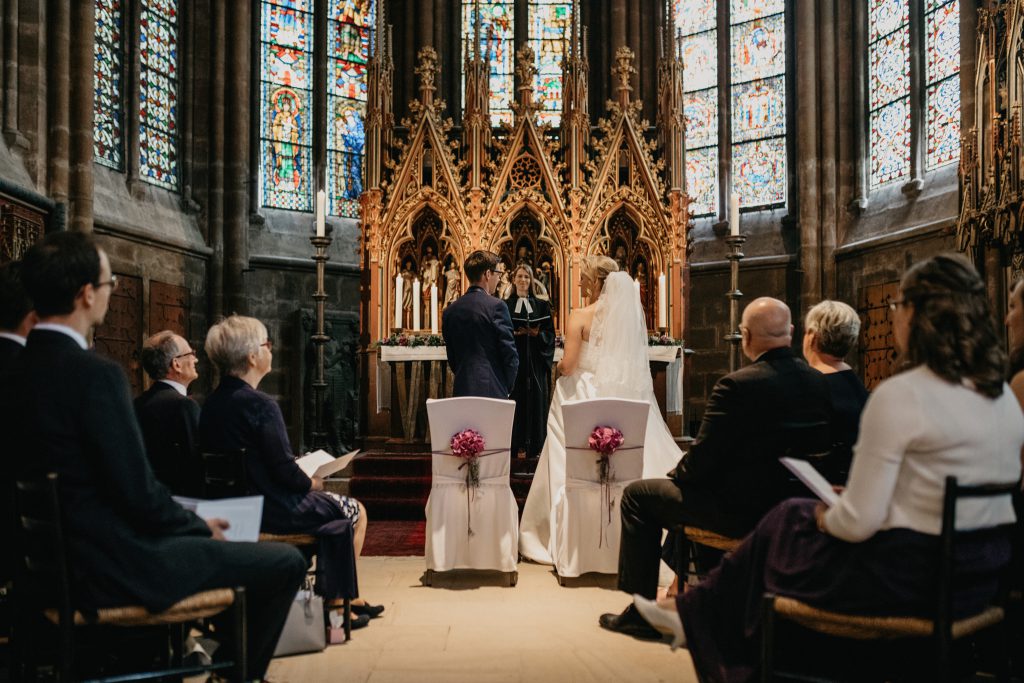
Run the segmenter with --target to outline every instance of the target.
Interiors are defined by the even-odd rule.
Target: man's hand
[[[530,327],[529,326],[528,331],[529,336],[534,337],[538,336],[540,331],[540,327]]]
[[[515,329],[513,334],[515,335],[513,336],[522,336],[527,333],[528,328],[522,327],[521,328]]]
[[[324,483],[322,478],[316,477],[312,477],[311,480],[312,483],[311,488],[312,491],[320,491],[324,490]]]
[[[220,518],[211,518],[205,520],[208,527],[209,527],[213,539],[222,541],[226,540],[223,532],[231,527],[228,521]]]

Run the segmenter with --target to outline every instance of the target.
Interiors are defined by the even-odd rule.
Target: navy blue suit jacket
[[[474,285],[461,297],[446,309],[443,316],[442,331],[446,345],[448,362],[454,374],[453,395],[507,399],[514,385],[519,363],[510,317],[505,302],[488,294],[482,288]]]
[[[202,472],[196,451],[196,435],[201,410],[195,401],[180,394],[170,385],[157,380],[134,401],[134,408],[143,436],[147,454],[156,478],[175,494],[184,496],[197,495],[201,488]]]

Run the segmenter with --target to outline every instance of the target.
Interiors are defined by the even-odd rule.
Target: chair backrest
[[[589,437],[596,426],[610,426],[619,429],[623,435],[622,449],[611,456],[614,480],[625,481],[640,479],[643,469],[643,449],[650,406],[647,401],[607,398],[565,401],[562,405],[566,450],[566,476],[571,479],[599,481],[599,474],[595,462],[597,455],[589,446]]]
[[[218,452],[200,451],[200,460],[202,475],[201,497],[208,499],[216,499],[243,496],[249,492],[249,487],[246,468],[246,449],[239,449],[225,452]]]
[[[481,434],[485,443],[484,447],[487,452],[497,449],[507,451],[510,447],[515,408],[515,401],[478,397],[457,397],[446,399],[427,399],[426,404],[430,428],[432,450],[434,454],[432,467],[433,473],[453,477],[462,477],[466,473],[457,469],[462,464],[459,459],[443,456],[450,451],[451,437],[464,429],[473,429]],[[509,456],[500,452],[481,459],[481,477],[486,478],[507,474]]]
[[[956,477],[946,476],[945,483],[940,540],[938,587],[935,624],[935,634],[938,639],[948,641],[952,639],[953,607],[953,576],[955,560],[954,547],[956,540],[956,507],[958,500],[968,498],[972,499],[1002,496],[1010,497],[1021,489],[1021,482],[995,483],[960,485]]]

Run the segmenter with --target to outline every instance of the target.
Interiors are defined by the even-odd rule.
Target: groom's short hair
[[[469,282],[474,283],[478,282],[483,275],[489,270],[495,270],[498,263],[498,257],[495,253],[484,250],[476,250],[469,255],[464,263],[464,272]]]

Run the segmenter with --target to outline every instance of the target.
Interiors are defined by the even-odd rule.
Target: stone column
[[[821,68],[820,75],[820,110],[821,142],[819,149],[818,162],[820,170],[821,225],[819,257],[821,280],[819,285],[821,298],[834,296],[836,292],[834,251],[837,245],[837,166],[836,129],[837,123],[836,80],[838,60],[836,56],[837,14],[834,0],[825,0],[818,5],[820,33],[819,47]],[[847,79],[838,83],[850,83]]]
[[[796,109],[796,173],[800,238],[799,255],[799,267],[801,272],[800,311],[794,311],[794,317],[801,316],[810,303],[821,299],[820,255],[819,168],[818,159],[820,135],[818,120],[818,57],[816,47],[818,35],[818,3],[806,3],[795,13]]]
[[[124,32],[127,38],[128,52],[125,67],[125,89],[126,95],[125,122],[123,128],[125,132],[125,159],[126,183],[130,193],[139,198],[144,190],[140,184],[141,122],[138,108],[141,97],[141,31],[140,22],[142,9],[140,0],[130,0],[124,4]]]
[[[631,85],[633,89],[633,97],[642,101],[644,96],[650,94],[642,92],[640,85],[640,70],[645,62],[646,45],[641,41],[641,0],[632,0],[629,4],[629,32],[628,36],[629,46],[634,52],[636,56],[635,64],[638,70],[631,75]],[[649,40],[653,41],[654,37],[650,35]]]
[[[208,287],[210,320],[216,320],[224,314],[224,265],[225,254],[224,231],[224,168],[225,146],[224,142],[225,102],[226,5],[222,2],[212,2],[211,7],[211,25],[208,35],[211,42],[209,116],[209,181],[207,205],[208,241],[213,252],[208,265]]]
[[[18,135],[18,29],[19,25],[18,14],[18,0],[6,0],[3,17],[3,62],[4,66],[3,83],[4,92],[3,123],[3,132],[10,145],[12,137]]]
[[[69,198],[70,207],[69,229],[90,233],[93,228],[93,77],[95,18],[93,0],[74,0],[71,9],[71,24],[75,30],[69,45],[71,71],[70,78]]]
[[[69,188],[69,160],[70,68],[69,56],[70,48],[70,8],[67,2],[55,2],[50,5],[47,30],[47,56],[48,86],[47,90],[48,126],[48,192],[57,203],[67,203]]]
[[[237,4],[227,17],[226,86],[226,111],[224,168],[224,205],[225,301],[230,311],[242,313],[249,309],[245,295],[243,274],[248,264],[247,238],[248,234],[248,177],[250,102],[250,4]]]

